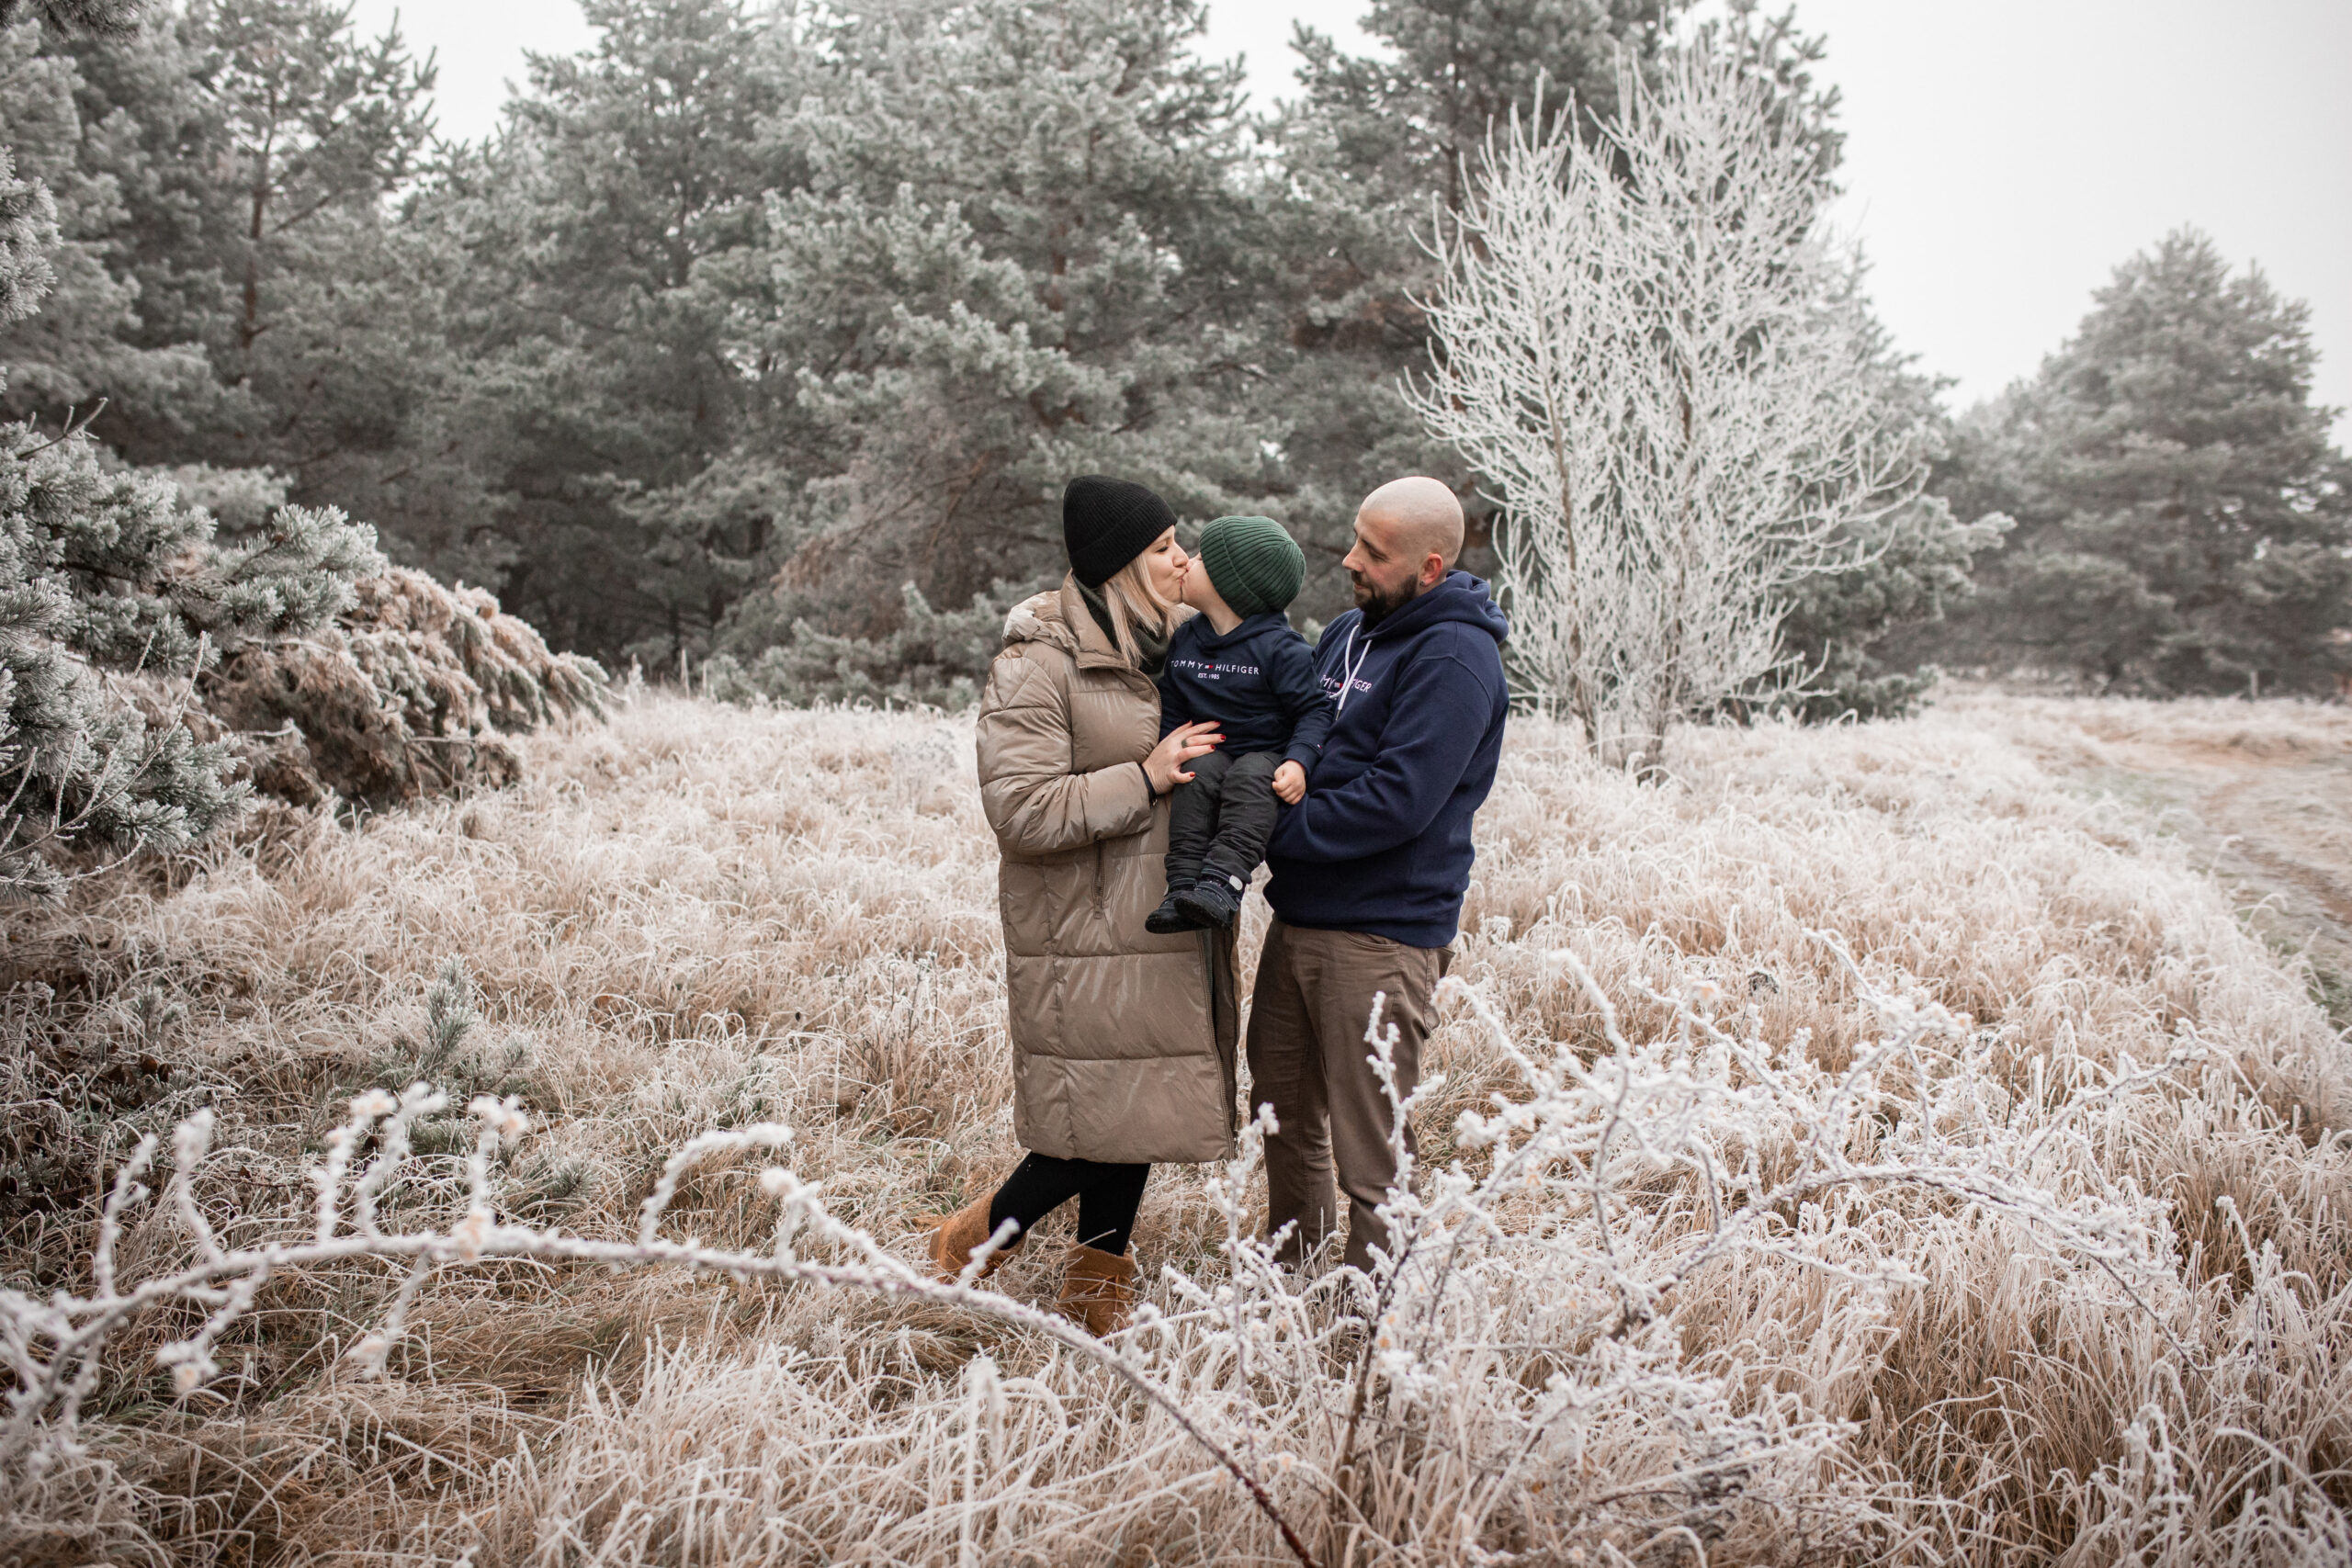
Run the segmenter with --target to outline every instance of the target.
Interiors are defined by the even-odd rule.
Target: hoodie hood
[[[1492,599],[1487,581],[1459,569],[1451,570],[1439,584],[1404,604],[1374,626],[1358,631],[1359,637],[1386,640],[1414,635],[1447,622],[1462,623],[1486,631],[1498,645],[1507,639],[1510,629],[1508,618]]]

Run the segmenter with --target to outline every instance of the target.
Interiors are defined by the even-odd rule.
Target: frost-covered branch
[[[1643,1038],[1571,952],[1548,954],[1552,981],[1599,1018],[1598,1038],[1526,1042],[1476,987],[1449,979],[1440,995],[1498,1072],[1493,1093],[1458,1118],[1444,1168],[1419,1167],[1406,1128],[1443,1087],[1436,1074],[1407,1090],[1383,1003],[1367,1022],[1367,1059],[1390,1095],[1398,1179],[1380,1210],[1389,1232],[1370,1272],[1285,1269],[1250,1201],[1272,1113],[1262,1111],[1204,1190],[1222,1231],[1223,1268],[1196,1276],[1170,1268],[1127,1332],[1098,1342],[1056,1314],[963,1280],[945,1283],[827,1211],[820,1188],[777,1166],[758,1178],[778,1212],[764,1249],[721,1249],[663,1237],[662,1221],[686,1177],[712,1156],[784,1148],[792,1134],[775,1123],[704,1134],[666,1161],[628,1239],[594,1239],[514,1223],[501,1208],[497,1156],[530,1128],[515,1101],[476,1098],[462,1189],[444,1226],[390,1224],[385,1201],[414,1164],[413,1127],[448,1110],[433,1089],[361,1094],[325,1141],[307,1213],[277,1239],[233,1246],[207,1223],[200,1195],[213,1126],[201,1112],[176,1130],[156,1217],[187,1238],[141,1277],[126,1278],[120,1238],[149,1201],[162,1140],[146,1138],[118,1171],[98,1213],[85,1294],[0,1292],[0,1343],[10,1382],[0,1474],[35,1475],[69,1452],[109,1345],[140,1315],[167,1308],[193,1325],[155,1354],[183,1396],[219,1374],[219,1348],[274,1277],[366,1258],[393,1265],[400,1283],[346,1359],[361,1375],[384,1376],[414,1305],[444,1274],[515,1258],[570,1265],[684,1268],[750,1282],[915,1299],[988,1317],[1080,1359],[1147,1401],[1239,1486],[1294,1557],[1305,1563],[1436,1525],[1472,1546],[1541,1526],[1546,1540],[1721,1528],[1736,1511],[1800,1498],[1817,1510],[1823,1465],[1838,1466],[1848,1427],[1793,1392],[1700,1358],[1688,1342],[1702,1283],[1757,1261],[1813,1270],[1851,1287],[1823,1311],[1883,1316],[1893,1290],[1919,1280],[1848,1219],[1856,1203],[1910,1224],[1999,1224],[2009,1242],[2120,1288],[2143,1308],[2161,1301],[2163,1217],[2157,1201],[2100,1179],[2086,1146],[2101,1118],[2129,1115],[2199,1051],[2190,1038],[2165,1062],[2101,1072],[2084,1061],[2044,1061],[2022,1092],[2005,1091],[1992,1060],[2004,1042],[1920,996],[1881,987],[1837,948],[1877,1028],[1834,1066],[1803,1035],[1775,1043],[1701,986],[1674,995],[1635,987],[1668,1026]],[[993,1364],[969,1368],[953,1417],[968,1499],[995,1387]],[[1441,1488],[1397,1512],[1399,1476]],[[1853,1528],[1883,1522],[1858,1488]]]
[[[757,1253],[662,1240],[658,1226],[684,1176],[712,1154],[783,1146],[791,1131],[773,1123],[700,1135],[672,1155],[643,1210],[634,1241],[600,1241],[501,1221],[491,1188],[491,1160],[529,1128],[515,1100],[477,1097],[469,1108],[478,1131],[466,1162],[466,1212],[449,1230],[384,1231],[377,1202],[411,1160],[410,1126],[446,1109],[446,1097],[420,1083],[398,1098],[378,1089],[356,1097],[314,1173],[315,1224],[310,1238],[224,1249],[203,1217],[194,1189],[210,1144],[212,1115],[201,1111],[176,1129],[167,1202],[197,1251],[194,1261],[121,1291],[115,1260],[126,1219],[153,1194],[141,1180],[153,1165],[158,1140],[146,1137],[121,1168],[98,1219],[88,1297],[59,1292],[47,1301],[0,1289],[0,1340],[14,1375],[8,1423],[0,1428],[0,1469],[38,1472],[75,1445],[82,1404],[97,1379],[107,1342],[141,1314],[172,1304],[209,1309],[195,1332],[155,1353],[183,1397],[220,1374],[212,1351],[221,1334],[247,1314],[272,1275],[368,1258],[409,1265],[384,1320],[346,1353],[362,1372],[381,1376],[414,1301],[435,1271],[509,1258],[613,1266],[676,1266],[737,1279],[911,1297],[961,1308],[1045,1337],[1106,1370],[1155,1404],[1241,1485],[1304,1564],[1315,1561],[1256,1474],[1117,1346],[1098,1341],[1064,1318],[962,1281],[939,1282],[826,1212],[820,1190],[780,1167],[763,1171],[760,1185],[781,1204],[772,1251]],[[805,1257],[798,1245],[809,1237],[848,1254],[848,1263]],[[354,1175],[355,1156],[373,1138],[377,1150]]]

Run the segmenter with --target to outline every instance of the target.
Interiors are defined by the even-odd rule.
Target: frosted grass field
[[[2321,1562],[2352,1556],[2352,1053],[2301,963],[2267,943],[2150,811],[2085,784],[2084,757],[2153,736],[2246,758],[2338,763],[2352,749],[2352,712],[2285,704],[2096,705],[1968,696],[1914,720],[1854,728],[1683,731],[1659,788],[1592,771],[1562,731],[1520,721],[1490,805],[1422,1130],[1417,1251],[1365,1328],[1335,1277],[1283,1280],[1230,1241],[1249,1168],[1157,1170],[1136,1243],[1157,1311],[1122,1354],[1246,1465],[1318,1562]],[[748,712],[649,694],[611,724],[530,739],[525,785],[338,829],[293,816],[170,876],[94,887],[68,919],[9,917],[11,1171],[52,1171],[57,1201],[9,1210],[7,1284],[86,1293],[99,1167],[209,1098],[218,1122],[193,1190],[224,1246],[308,1233],[322,1141],[355,1094],[426,1077],[453,1094],[519,1095],[535,1126],[489,1173],[502,1221],[623,1243],[670,1152],[709,1131],[777,1121],[794,1131],[783,1160],[843,1220],[912,1259],[918,1220],[995,1179],[1013,1160],[991,845],[977,809],[967,724],[926,716]],[[385,1315],[404,1270],[365,1258],[277,1274],[212,1348],[220,1374],[184,1400],[153,1358],[202,1314],[151,1313],[108,1351],[73,1449],[36,1433],[0,1464],[6,1554],[26,1562],[1186,1562],[1294,1561],[1266,1514],[1164,1410],[1047,1336],[939,1301],[646,1269],[489,1260],[427,1279],[380,1379],[345,1354]],[[714,1248],[767,1249],[779,1205],[748,1154],[687,1175],[664,1232]],[[387,1200],[416,1225],[454,1220],[470,1135],[459,1117],[418,1127],[422,1168]],[[193,1244],[166,1204],[125,1227],[117,1269],[131,1281],[184,1263]],[[1029,1247],[990,1282],[1014,1302],[1050,1303],[1059,1247]],[[141,1062],[139,1096],[94,1090]]]

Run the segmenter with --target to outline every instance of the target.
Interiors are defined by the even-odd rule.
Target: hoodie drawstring
[[[1335,710],[1343,713],[1347,699],[1353,687],[1357,673],[1369,653],[1369,638],[1365,637],[1363,652],[1351,662],[1350,656],[1353,652],[1358,626],[1351,626],[1348,643],[1342,651],[1342,686]]]

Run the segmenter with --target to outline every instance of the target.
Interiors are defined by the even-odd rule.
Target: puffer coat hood
[[[1143,923],[1165,893],[1168,802],[1154,800],[1140,763],[1159,740],[1159,697],[1155,684],[1123,657],[1087,610],[1071,578],[1057,592],[1037,595],[1012,609],[978,712],[977,742],[982,804],[1001,852],[999,902],[1004,928],[1018,1142],[1040,1155],[1102,1161],[1195,1163],[1230,1157],[1235,1134],[1238,962],[1230,935],[1216,931],[1154,937]]]

